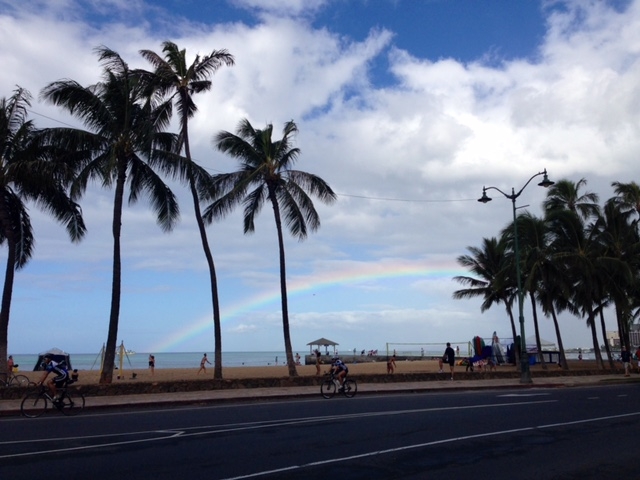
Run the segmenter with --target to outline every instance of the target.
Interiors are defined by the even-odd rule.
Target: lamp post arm
[[[523,191],[528,185],[532,180],[538,176],[547,174],[546,169],[542,172],[539,172],[533,175],[524,185],[518,192],[518,193],[514,195],[514,199],[519,197],[520,195]]]
[[[483,189],[484,191],[491,190],[495,190],[504,195],[506,198],[514,200],[517,197],[513,197],[512,199],[512,195],[510,195],[504,192],[498,188],[493,186],[489,186],[491,187],[484,187]]]

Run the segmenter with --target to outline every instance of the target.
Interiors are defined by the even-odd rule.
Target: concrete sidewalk
[[[201,391],[109,396],[96,396],[86,397],[85,409],[99,409],[135,406],[160,406],[210,404],[221,402],[313,397],[321,398],[319,386],[303,386],[299,387],[282,387],[210,390]],[[595,375],[534,378],[532,384],[521,384],[518,378],[499,379],[447,380],[422,382],[372,383],[358,382],[358,395],[368,395],[378,393],[420,392],[457,390],[464,391],[484,389],[509,389],[514,388],[533,389],[604,385],[615,383],[639,382],[640,376],[626,377],[622,375],[610,374],[606,375]],[[20,415],[21,400],[0,400],[0,416]]]

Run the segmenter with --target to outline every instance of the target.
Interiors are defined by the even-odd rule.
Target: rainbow
[[[455,264],[448,257],[447,261],[431,261],[427,264],[418,262],[382,261],[378,263],[355,263],[346,267],[344,262],[340,262],[340,269],[322,272],[318,274],[301,277],[292,276],[287,284],[287,292],[289,297],[338,285],[364,283],[380,280],[398,278],[422,278],[432,280],[451,278],[458,275],[469,275],[467,271]],[[169,336],[151,347],[149,351],[158,352],[171,351],[180,344],[212,330],[212,317],[208,315],[203,318],[195,321],[191,325],[174,332]],[[246,312],[250,312],[273,303],[280,304],[280,287],[260,293],[226,308],[222,308],[221,315],[223,324]]]

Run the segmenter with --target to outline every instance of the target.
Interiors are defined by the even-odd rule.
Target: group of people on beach
[[[198,375],[202,372],[206,372],[206,364],[211,364],[207,357],[207,353],[204,353],[200,363],[200,367],[197,373]],[[148,364],[151,375],[152,376],[154,375],[155,367],[155,356],[151,354],[150,354],[148,358]]]

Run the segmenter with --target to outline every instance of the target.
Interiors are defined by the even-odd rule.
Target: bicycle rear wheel
[[[30,382],[27,376],[23,375],[16,375],[12,377],[11,378],[9,382],[9,386],[19,386],[24,387],[29,386]]]
[[[21,405],[21,414],[26,417],[30,418],[34,418],[39,417],[47,410],[47,400],[41,393],[37,392],[33,392],[26,395],[23,399]]]
[[[343,392],[346,397],[351,398],[356,395],[357,391],[357,384],[354,380],[348,379],[344,381],[344,390]]]
[[[80,393],[73,393],[65,392],[62,397],[61,402],[60,409],[64,415],[71,416],[75,416],[81,411],[82,411],[85,405],[85,400],[84,396]]]
[[[336,391],[336,386],[333,380],[326,380],[322,382],[321,387],[321,392],[322,396],[326,399],[330,399],[331,398],[335,395]]]

